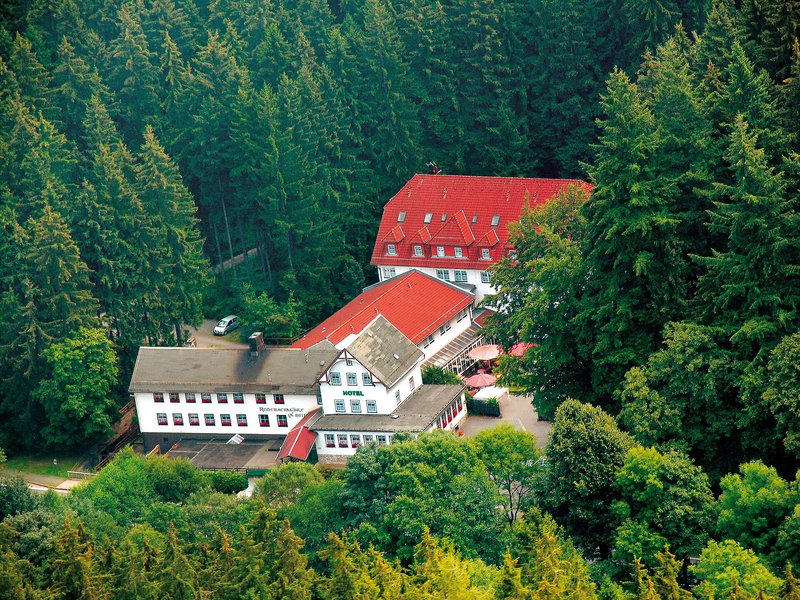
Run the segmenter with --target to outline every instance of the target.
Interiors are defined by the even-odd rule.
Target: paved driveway
[[[538,446],[544,447],[548,440],[551,427],[550,422],[538,421],[538,417],[529,397],[506,394],[499,399],[501,414],[500,418],[481,416],[468,416],[462,427],[466,436],[474,435],[480,431],[498,426],[504,423],[508,423],[521,430],[528,431],[536,436]]]

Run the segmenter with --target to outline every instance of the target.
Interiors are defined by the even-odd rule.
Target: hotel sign
[[[363,392],[355,390],[350,391],[346,390],[342,392],[343,395],[348,396],[362,396],[363,398]]]

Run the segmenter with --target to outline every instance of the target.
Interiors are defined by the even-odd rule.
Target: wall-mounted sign
[[[348,396],[362,396],[364,395],[362,391],[352,390],[346,390],[342,392],[343,395]]]
[[[292,413],[301,415],[305,413],[305,409],[296,407],[264,407],[259,407],[259,412],[264,413],[270,412],[285,413]]]

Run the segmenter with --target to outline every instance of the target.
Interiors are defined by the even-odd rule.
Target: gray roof
[[[457,398],[466,387],[462,385],[422,385],[398,407],[392,415],[358,414],[332,414],[322,416],[315,421],[311,427],[314,431],[349,431],[356,432],[363,431],[386,432],[419,432],[428,429],[453,400]]]
[[[140,347],[129,388],[130,392],[171,391],[202,392],[227,392],[240,391],[294,394],[314,394],[318,388],[318,380],[328,364],[337,356],[338,352],[333,345],[326,341],[306,350],[290,348],[267,348],[261,351],[258,357],[251,357],[249,349],[180,348],[176,347]]]
[[[406,373],[413,368],[425,354],[392,324],[381,315],[368,327],[347,347],[347,351],[351,354],[386,386],[391,387]]]

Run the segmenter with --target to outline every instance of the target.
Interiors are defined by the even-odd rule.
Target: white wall
[[[467,281],[465,283],[476,286],[476,296],[475,303],[476,305],[487,295],[496,293],[496,289],[487,283],[481,282],[481,271],[473,269],[458,269],[467,271]],[[415,269],[426,274],[436,277],[436,267],[431,268],[415,266],[414,267],[394,265],[396,275]],[[386,279],[383,273],[384,266],[379,266],[378,269],[379,280],[382,281]],[[454,269],[449,267],[450,275],[450,282],[455,284]],[[494,263],[487,261],[487,269]]]
[[[428,346],[424,348],[424,341],[417,346],[425,353],[425,360],[430,358],[464,331],[469,328],[472,320],[472,306],[466,307],[467,315],[458,322],[457,315],[452,317],[449,321],[450,329],[441,334],[441,328],[439,327],[433,332],[434,338],[433,342]]]

